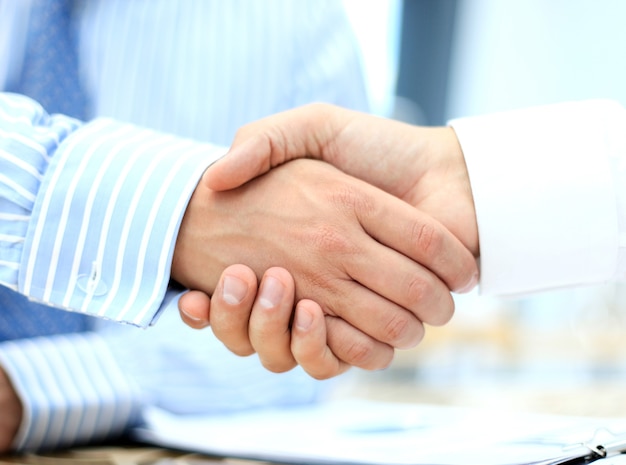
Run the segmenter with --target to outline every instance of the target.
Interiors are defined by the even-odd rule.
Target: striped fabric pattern
[[[326,101],[366,111],[367,101],[356,44],[340,0],[185,0],[76,0],[74,16],[81,81],[92,103],[91,121],[85,124],[62,115],[49,115],[34,101],[11,93],[0,94],[0,283],[42,302],[144,327],[162,315],[164,322],[145,332],[126,325],[113,327],[103,320],[97,332],[0,343],[0,365],[7,370],[27,408],[16,446],[22,450],[46,448],[118,435],[137,421],[143,401],[181,412],[221,412],[271,404],[309,402],[320,390],[300,369],[277,376],[266,371],[255,358],[238,359],[212,338],[200,355],[197,347],[212,334],[201,332],[192,337],[166,302],[173,296],[167,289],[173,245],[188,199],[205,167],[224,153],[237,129],[247,122],[312,101]],[[0,42],[0,88],[10,92],[18,74],[29,1],[0,0],[0,36],[10,31],[11,42]],[[141,359],[135,356],[139,346],[144,348]],[[155,356],[146,364],[144,353]]]
[[[23,252],[24,242],[39,189],[52,154],[69,133],[81,126],[79,122],[61,115],[49,117],[39,105],[28,99],[17,95],[0,94],[0,232],[2,239],[0,243],[0,284],[17,290],[18,275]]]
[[[229,145],[237,129],[250,121],[313,101],[325,101],[356,109],[367,109],[365,86],[356,42],[340,0],[293,1],[289,0],[188,0],[181,2],[166,0],[90,0],[83,3],[79,31],[83,86],[89,93],[95,116],[106,116],[177,135],[222,145]]]
[[[138,422],[141,394],[136,384],[122,372],[104,340],[95,333],[90,332],[10,341],[1,344],[0,363],[10,377],[21,398],[25,410],[24,419],[15,444],[18,450],[35,450],[43,448],[55,448],[73,444],[104,439],[112,434],[118,434],[129,425]]]
[[[176,234],[188,200],[207,164],[223,153],[223,149],[108,119],[97,119],[87,124],[59,115],[48,116],[37,103],[22,96],[0,93],[0,224],[0,275],[3,285],[19,291],[40,302],[145,327],[152,323],[162,308],[169,280],[169,270]],[[9,374],[25,406],[24,419],[15,447],[22,451],[74,444],[118,435],[137,421],[143,399],[131,374],[122,372],[120,362],[111,356],[107,346],[95,333],[16,340],[0,344],[0,364]]]
[[[224,149],[160,133],[109,119],[97,119],[85,125],[59,115],[47,116],[36,103],[21,96],[3,94],[0,99],[5,108],[5,120],[0,123],[11,135],[0,141],[3,200],[12,201],[4,214],[10,241],[3,243],[2,257],[14,257],[2,267],[3,284],[14,288],[40,302],[145,327],[152,322],[163,301],[169,281],[171,259],[178,229],[188,201],[202,173],[209,163],[224,153]],[[16,231],[8,214],[16,212],[23,217],[31,216],[33,221],[17,223],[23,227]],[[15,253],[4,253],[4,244]]]

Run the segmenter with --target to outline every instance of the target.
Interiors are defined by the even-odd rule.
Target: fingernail
[[[284,291],[284,285],[277,279],[270,276],[264,278],[259,295],[259,304],[265,308],[270,308],[278,306],[281,302]]]
[[[232,305],[236,305],[242,302],[246,295],[248,291],[248,285],[242,280],[236,277],[228,275],[224,277],[223,282],[222,299],[228,304]]]
[[[461,287],[457,292],[458,293],[467,293],[474,289],[478,283],[479,278],[478,274],[474,274],[470,280],[466,285]]]
[[[185,310],[184,309],[180,309],[181,313],[182,313],[186,316],[185,317],[192,321],[197,322],[203,321],[202,320],[202,319],[193,315],[189,313]]]
[[[311,326],[313,321],[313,317],[309,311],[302,309],[296,311],[294,323],[297,328],[302,331],[307,331]]]
[[[205,327],[209,325],[209,321],[192,315],[183,309],[181,309],[181,311],[189,321],[193,322],[195,330],[196,329],[200,329]]]

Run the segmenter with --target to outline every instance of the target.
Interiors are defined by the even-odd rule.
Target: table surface
[[[363,372],[337,392],[337,398],[360,398],[390,402],[413,402],[439,405],[501,408],[507,410],[580,416],[626,417],[626,405],[625,399],[626,381],[623,377],[619,379],[589,381],[582,383],[524,383],[514,378],[491,382],[484,381],[475,383],[459,382],[429,384],[416,380],[413,374],[407,374],[398,369],[395,377],[390,374]],[[222,459],[203,455],[134,444],[118,444],[113,445],[78,448],[63,451],[16,456],[0,457],[0,465],[16,464],[29,465],[225,465],[262,465],[263,462],[237,459]]]
[[[152,447],[145,447],[129,445],[117,446],[79,448],[62,451],[38,454],[29,454],[18,456],[0,457],[0,465],[16,464],[25,465],[262,465],[268,462],[263,462],[234,459],[224,459],[214,458],[202,455],[182,452]]]

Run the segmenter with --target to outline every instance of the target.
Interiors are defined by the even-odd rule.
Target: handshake
[[[208,168],[191,199],[177,238],[171,276],[190,290],[178,300],[182,319],[190,326],[200,328],[210,325],[217,338],[238,356],[256,353],[267,370],[285,372],[298,364],[313,377],[321,379],[337,375],[354,366],[372,370],[383,368],[391,362],[395,349],[413,348],[423,337],[425,325],[442,325],[451,318],[455,307],[450,292],[467,292],[477,286],[479,253],[477,223],[467,168],[454,129],[447,127],[417,127],[324,104],[313,104],[260,120],[240,129],[228,154]]]

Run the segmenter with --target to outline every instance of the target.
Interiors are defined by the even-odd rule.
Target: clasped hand
[[[328,378],[353,366],[370,369],[384,368],[392,361],[394,349],[414,347],[424,335],[423,324],[440,325],[450,320],[455,306],[449,291],[466,292],[477,284],[478,239],[472,197],[464,161],[452,128],[421,128],[317,103],[250,124],[239,131],[228,155],[207,170],[188,207],[176,246],[172,275],[192,291],[183,296],[178,304],[184,320],[194,328],[210,324],[215,335],[232,351],[242,356],[257,352],[265,367],[278,373],[299,364],[314,378]],[[329,163],[311,160],[286,161],[304,157],[317,158]]]

